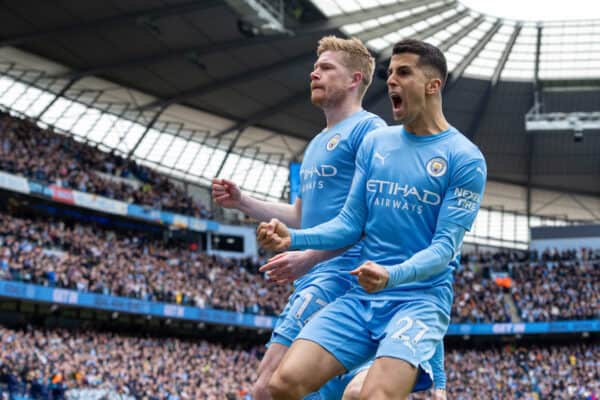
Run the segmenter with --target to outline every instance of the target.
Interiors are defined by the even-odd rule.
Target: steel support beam
[[[398,2],[388,5],[375,7],[365,10],[360,10],[350,13],[332,17],[325,22],[321,23],[318,25],[313,25],[313,29],[317,28],[324,29],[338,28],[344,25],[368,21],[374,19],[386,16],[390,16],[400,12],[410,10],[414,8],[427,5],[438,1],[440,0],[410,0],[405,2]],[[452,3],[456,4],[456,0]]]
[[[540,23],[537,27],[536,50],[535,56],[534,73],[534,81],[536,85],[536,90],[538,89],[539,77],[540,56],[541,52],[542,30],[543,29],[541,24]]]
[[[114,71],[128,68],[143,67],[166,60],[184,57],[191,55],[197,58],[211,53],[233,50],[243,47],[275,43],[283,40],[326,32],[328,31],[335,32],[343,25],[363,21],[388,15],[435,2],[437,0],[412,0],[405,3],[399,3],[388,6],[376,7],[370,10],[356,12],[331,18],[325,22],[310,24],[301,27],[292,34],[278,34],[248,38],[242,38],[201,46],[188,47],[145,56],[128,59],[61,74],[55,77],[68,78],[103,74],[109,71]],[[125,15],[114,21],[105,21],[105,24],[117,23],[134,17]],[[136,13],[135,17],[138,18],[147,14],[154,15],[149,11]]]
[[[585,211],[591,215],[595,222],[596,221],[600,221],[600,215],[596,214],[593,210],[586,205],[574,195],[570,194],[570,196],[573,200],[575,202]]]
[[[518,23],[515,27],[505,47],[501,56],[494,72],[492,76],[491,83],[492,86],[498,85],[497,84],[504,69],[508,59],[510,55],[518,37],[522,29],[523,23]]]
[[[390,33],[398,31],[403,28],[452,9],[456,7],[455,2],[450,2],[432,9],[427,10],[400,20],[395,20],[385,24],[361,32],[357,32],[356,35],[364,42],[377,38],[382,37]]]
[[[60,92],[56,94],[53,100],[42,110],[41,110],[35,118],[36,121],[39,121],[44,114],[55,104],[57,100],[63,97],[66,93],[78,80],[79,79],[72,79],[67,82],[67,83],[60,91]]]
[[[470,140],[474,141],[476,135],[479,130],[483,118],[487,113],[490,101],[497,84],[518,36],[522,28],[522,24],[518,24],[514,29],[509,39],[506,44],[490,81],[487,85],[486,89],[481,101],[479,103],[469,127],[466,133]]]
[[[274,134],[267,135],[266,137],[252,141],[244,146],[242,149],[247,149],[259,144],[264,143],[270,140],[275,139],[279,136],[277,133],[272,133]]]
[[[449,83],[449,89],[454,86],[457,81],[461,78],[464,72],[474,59],[476,58],[502,26],[502,22],[499,18],[485,34],[461,61],[455,68],[452,72],[452,76]]]
[[[449,26],[457,22],[467,15],[469,12],[468,10],[464,10],[444,20],[437,24],[431,26],[422,30],[411,36],[411,38],[419,40],[424,40],[430,37],[443,30]],[[379,58],[383,60],[387,60],[391,57],[393,49],[393,44],[380,52]]]
[[[243,127],[238,130],[236,135],[232,141],[230,143],[226,152],[226,154],[220,164],[215,175],[217,177],[219,177],[231,153],[235,147],[239,139],[246,128],[247,127]]]
[[[481,14],[471,22],[456,33],[441,43],[438,47],[441,51],[445,52],[446,51],[465,37],[471,32],[477,28],[478,26],[482,24],[485,18]],[[382,65],[389,61],[382,57],[378,57],[377,63],[380,67],[387,68],[387,65]],[[374,100],[372,98],[368,100]]]
[[[138,140],[132,148],[128,153],[127,156],[127,160],[130,160],[132,156],[149,131],[151,130],[158,120],[159,118],[165,110],[167,108],[161,108],[161,109],[157,111]]]
[[[227,128],[210,137],[213,138],[220,138],[232,132],[237,132],[235,137],[229,145],[225,156],[218,169],[216,176],[219,176],[229,156],[245,130],[249,127],[256,124],[269,116],[281,111],[282,110],[300,102],[307,98],[309,93],[305,91],[294,94],[286,98],[274,106],[259,111],[245,120],[240,122],[229,128]]]
[[[588,196],[598,197],[600,194],[600,192],[592,190],[586,190],[565,188],[560,186],[549,185],[543,184],[531,184],[531,189],[538,189],[559,192],[563,192],[567,191],[572,194],[576,194]],[[527,188],[527,182],[518,180],[499,177],[495,177],[494,174],[490,175],[488,170],[488,182],[492,181],[500,183],[511,184]],[[532,211],[535,212],[536,210]]]
[[[470,23],[464,27],[455,34],[451,36],[441,43],[438,47],[442,51],[444,52],[450,49],[453,45],[457,43],[482,24],[485,18],[480,15]]]
[[[534,135],[527,135],[526,141],[528,158],[527,165],[527,213],[528,225],[531,229],[532,201],[532,187],[533,167],[534,145]],[[538,24],[537,28],[536,47],[536,51],[534,65],[534,81],[532,91],[531,105],[530,110],[537,105],[539,101],[539,66],[541,42],[542,30],[541,24]]]

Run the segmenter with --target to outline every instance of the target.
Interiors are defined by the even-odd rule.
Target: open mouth
[[[390,93],[390,95],[389,96],[392,103],[392,106],[394,110],[399,110],[402,106],[403,101],[401,96],[399,94],[395,93]]]

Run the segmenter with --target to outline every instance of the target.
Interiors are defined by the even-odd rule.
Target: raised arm
[[[234,182],[216,177],[212,182],[212,198],[216,203],[225,208],[236,209],[259,221],[263,221],[275,218],[283,222],[288,226],[298,228],[301,226],[301,200],[299,197],[293,205],[274,202],[269,202],[253,198],[252,196],[242,192]]]

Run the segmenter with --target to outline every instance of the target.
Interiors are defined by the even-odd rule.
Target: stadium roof
[[[547,21],[506,19],[476,11],[459,1],[445,0],[400,1],[396,0],[312,0],[328,18],[355,15],[340,27],[343,32],[361,38],[384,59],[390,55],[393,43],[404,37],[418,37],[442,48],[446,53],[450,69],[455,76],[464,75],[487,79],[534,80],[539,69],[538,79],[557,79],[600,78],[600,18],[593,20],[555,20]],[[540,15],[543,8],[550,12],[560,6],[564,15],[571,17],[589,18],[590,10],[599,9],[589,1],[576,1],[567,8],[565,2],[529,1],[519,6],[521,15],[525,15],[528,10]],[[509,15],[510,5],[517,1],[501,2],[486,2],[471,0],[466,3],[497,13],[499,6]],[[385,10],[386,12],[369,14],[371,10]],[[540,36],[539,57],[537,53],[538,32]],[[583,3],[589,3],[589,7],[583,7]],[[549,17],[557,15],[548,13]],[[513,8],[513,16],[517,11]]]
[[[97,143],[182,178],[206,183],[215,173],[249,181],[244,188],[279,197],[284,188],[289,161],[300,157],[308,140],[323,127],[323,115],[308,103],[308,80],[318,39],[327,34],[354,35],[364,39],[376,54],[380,65],[384,67],[393,41],[405,36],[422,38],[445,49],[452,73],[444,94],[445,111],[449,120],[481,147],[488,160],[490,178],[500,182],[600,196],[600,134],[585,131],[583,143],[574,143],[572,131],[547,134],[530,134],[525,131],[524,116],[533,106],[536,88],[546,111],[600,111],[600,20],[539,23],[498,18],[484,14],[454,0],[364,0],[286,1],[286,33],[261,34],[242,23],[230,1],[148,0],[118,2],[101,0],[45,2],[29,0],[5,4],[0,13],[0,72],[4,75],[2,103],[9,108],[19,96],[7,89],[14,80],[78,104],[132,120],[134,128],[104,135],[88,132],[79,134],[81,139]],[[50,95],[46,100],[20,106],[22,112],[69,132],[82,128],[67,111],[51,113],[57,106]],[[365,107],[391,121],[385,83],[380,75],[366,95]]]

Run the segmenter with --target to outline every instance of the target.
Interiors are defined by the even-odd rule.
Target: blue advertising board
[[[0,297],[29,300],[97,309],[135,314],[151,315],[157,317],[182,319],[208,323],[239,326],[260,329],[273,329],[275,322],[275,317],[240,313],[235,312],[147,301],[130,298],[97,294],[66,289],[52,288],[19,282],[0,280]],[[562,321],[523,323],[492,323],[470,324],[450,324],[447,334],[451,336],[462,335],[499,335],[600,332],[600,320],[566,320]]]

